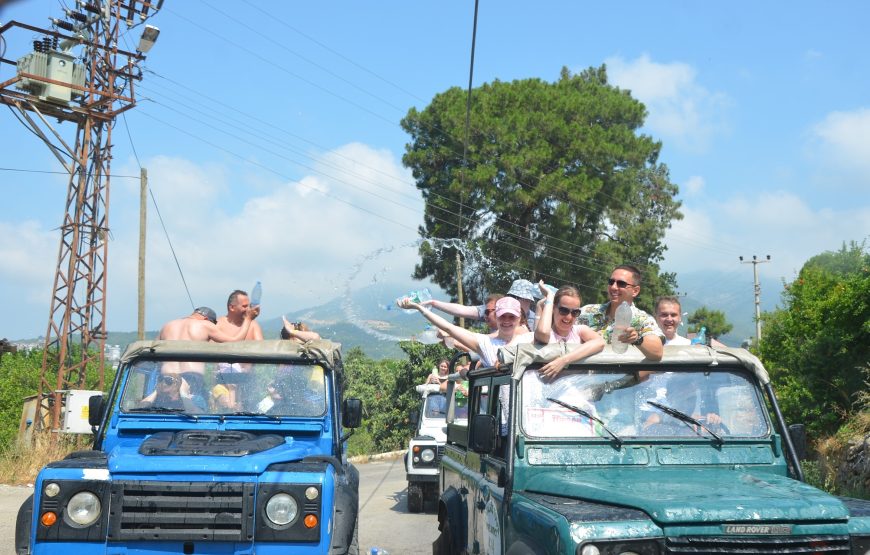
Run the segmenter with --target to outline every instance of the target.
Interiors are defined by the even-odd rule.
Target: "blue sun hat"
[[[517,279],[512,284],[506,295],[511,296],[521,299],[524,299],[533,302],[543,297],[539,287],[536,286],[526,279]]]

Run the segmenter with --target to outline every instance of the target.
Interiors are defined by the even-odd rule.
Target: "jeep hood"
[[[153,454],[143,454],[140,443],[123,443],[118,445],[108,453],[108,469],[113,474],[160,474],[175,473],[194,474],[198,473],[213,474],[242,474],[255,475],[260,474],[270,465],[276,463],[301,461],[304,457],[323,453],[313,441],[296,441],[289,437],[286,441],[263,450],[242,455],[205,453],[193,454],[181,451],[173,453],[171,447]]]
[[[525,490],[639,509],[646,512],[657,524],[747,522],[762,521],[767,522],[786,521],[790,522],[848,520],[848,511],[836,498],[803,483],[779,475],[747,472],[728,468],[700,469],[675,468],[659,469],[644,468],[642,472],[630,469],[620,470],[583,469],[567,474],[564,469],[538,474],[529,478]]]

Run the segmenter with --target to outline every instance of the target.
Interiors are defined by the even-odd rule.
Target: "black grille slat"
[[[244,541],[250,538],[253,524],[254,484],[244,483],[152,482],[117,482],[112,489],[112,509],[110,517],[110,539],[114,541],[135,540],[189,540]]]
[[[670,537],[666,539],[666,554],[720,554],[724,555],[765,554],[775,555],[828,553],[848,555],[850,551],[850,541],[848,536],[751,536],[741,537],[719,536],[708,536]]]

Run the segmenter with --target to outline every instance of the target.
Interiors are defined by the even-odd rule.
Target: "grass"
[[[18,442],[8,447],[0,453],[0,483],[15,485],[33,484],[40,469],[50,462],[62,459],[70,452],[89,448],[91,444],[91,435],[56,435],[49,432],[39,432],[34,437],[32,443]]]

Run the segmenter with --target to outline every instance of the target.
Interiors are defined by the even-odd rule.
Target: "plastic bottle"
[[[702,326],[696,336],[691,340],[691,344],[695,344],[706,345],[706,327]]]
[[[613,352],[618,353],[623,353],[628,349],[628,344],[621,341],[617,338],[631,325],[631,316],[632,314],[630,305],[625,300],[616,308],[613,330],[611,334],[611,344]]]
[[[251,293],[250,300],[250,306],[256,306],[260,305],[262,293],[262,286],[260,281],[257,281],[254,286]]]
[[[388,551],[384,549],[376,547],[372,547],[370,550],[370,555],[389,555]]]
[[[412,291],[396,299],[397,303],[401,301],[404,298],[409,298],[412,302],[420,304],[424,301],[431,300],[432,296],[428,288],[422,288],[424,289]],[[405,309],[404,312],[410,314],[417,312],[415,309]]]

